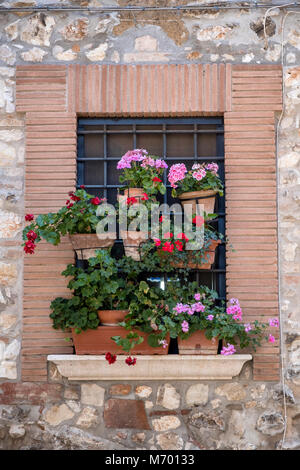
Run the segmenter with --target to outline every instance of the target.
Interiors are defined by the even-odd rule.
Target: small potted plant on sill
[[[117,335],[112,338],[118,346],[127,353],[134,352],[134,354],[155,354],[164,355],[168,353],[170,337],[169,332],[169,307],[166,301],[164,292],[161,288],[150,286],[146,281],[141,281],[135,291],[129,306],[130,313],[120,325],[125,329],[122,335]],[[126,329],[129,333],[125,335]]]
[[[214,213],[216,194],[223,195],[223,185],[218,175],[218,165],[215,163],[202,164],[196,163],[193,165],[191,170],[188,171],[184,163],[179,163],[171,166],[168,175],[168,181],[170,182],[172,189],[172,195],[175,199],[177,196],[180,200],[183,206],[190,205],[192,208],[192,212],[198,215],[197,204],[203,205],[205,214],[210,214]]]
[[[61,275],[72,278],[69,282],[68,287],[72,292],[72,296],[68,298],[57,298],[52,301],[50,318],[53,322],[53,328],[65,330],[71,328],[76,354],[104,354],[114,346],[111,336],[118,334],[120,330],[119,322],[124,320],[129,313],[129,305],[136,287],[133,281],[119,274],[118,263],[107,250],[97,250],[96,256],[88,260],[88,269],[83,269],[70,264]]]
[[[116,238],[116,233],[111,231],[96,234],[97,224],[105,217],[106,213],[101,216],[96,216],[97,209],[105,200],[88,194],[85,190],[83,185],[77,190],[69,193],[69,198],[64,206],[55,213],[41,214],[34,219],[33,215],[29,214],[25,215],[25,220],[31,222],[23,231],[24,249],[25,253],[33,254],[36,247],[36,243],[43,239],[52,244],[57,246],[60,242],[62,236],[69,235],[72,246],[79,259],[87,259],[95,254],[95,249],[100,248],[108,248],[112,246]]]
[[[117,169],[123,172],[120,176],[120,182],[125,184],[124,188],[125,192],[124,197],[130,197],[141,198],[145,191],[148,195],[154,195],[158,193],[165,194],[166,188],[161,179],[164,171],[168,166],[164,160],[156,156],[149,155],[145,149],[135,149],[129,151],[123,155],[117,165]]]
[[[188,296],[182,295],[181,299],[173,308],[171,314],[171,321],[176,324],[175,331],[177,335],[179,354],[191,354],[204,355],[217,354],[218,350],[219,341],[222,340],[223,344],[221,351],[222,356],[236,353],[235,345],[238,344],[241,349],[248,347],[255,349],[260,345],[262,340],[271,341],[270,336],[265,335],[265,330],[269,326],[256,320],[251,323],[243,323],[242,318],[242,311],[239,303],[237,299],[231,299],[227,308],[222,305],[216,305],[217,293],[205,286],[199,286],[193,296],[192,300],[186,300]],[[172,296],[173,300],[178,297],[179,287],[177,286]],[[174,336],[173,330],[170,336]]]

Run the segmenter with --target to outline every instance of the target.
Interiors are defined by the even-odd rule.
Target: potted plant
[[[124,329],[130,331],[125,335],[117,335],[112,338],[118,346],[120,346],[125,352],[130,353],[133,349],[135,354],[157,354],[164,355],[168,353],[169,341],[169,307],[166,301],[164,291],[158,287],[150,286],[146,281],[141,281],[135,290],[130,303],[129,308],[130,314],[126,316],[124,321],[120,324]]]
[[[116,238],[116,233],[112,231],[108,231],[101,233],[96,233],[97,225],[105,216],[106,212],[101,216],[96,215],[97,209],[105,200],[91,195],[86,192],[82,185],[78,190],[69,193],[69,198],[66,202],[65,206],[59,209],[57,213],[51,213],[38,215],[34,221],[33,215],[29,214],[25,215],[25,220],[32,222],[23,230],[24,250],[26,253],[33,254],[36,247],[36,243],[43,239],[54,245],[59,245],[62,236],[69,235],[71,243],[79,259],[87,259],[95,254],[95,248],[108,248],[112,246]]]
[[[242,320],[242,311],[239,303],[237,299],[231,299],[227,308],[222,305],[217,305],[217,293],[205,286],[199,286],[194,294],[192,299],[187,296],[182,295],[180,301],[178,302],[179,287],[175,285],[176,291],[173,286],[173,296],[171,292],[170,293],[173,300],[177,299],[177,303],[173,308],[171,314],[171,319],[175,325],[175,334],[172,330],[172,335],[177,334],[179,354],[198,354],[202,355],[217,354],[219,343],[222,339],[223,345],[221,352],[222,356],[236,353],[235,344],[241,348],[251,347],[255,350],[261,343],[263,339],[271,341],[269,337],[264,335],[268,325],[257,321],[245,324]]]
[[[118,323],[123,320],[129,312],[129,304],[136,287],[133,281],[121,276],[119,272],[117,261],[113,258],[107,250],[98,250],[96,257],[88,259],[88,269],[83,269],[70,264],[61,275],[73,278],[68,282],[68,287],[72,292],[72,296],[68,298],[57,298],[52,301],[50,318],[53,322],[53,328],[65,330],[71,328],[74,345],[77,354],[103,354],[114,346],[111,336],[119,333],[120,329]]]
[[[143,193],[145,192],[149,195],[153,195],[158,193],[165,194],[166,188],[161,178],[164,171],[168,166],[164,160],[156,156],[149,155],[145,149],[135,149],[129,151],[123,155],[117,165],[117,169],[123,172],[120,176],[120,182],[125,184],[125,196],[130,197],[141,198]]]
[[[215,200],[218,192],[221,197],[223,194],[223,185],[218,175],[218,165],[215,163],[202,164],[196,163],[193,165],[191,170],[188,171],[184,163],[179,163],[171,166],[168,175],[168,181],[170,182],[172,189],[172,195],[175,199],[177,196],[180,200],[183,206],[190,205],[192,212],[198,215],[197,204],[204,205],[204,214],[210,214],[214,213]]]
[[[123,196],[119,197],[118,216],[120,231],[120,237],[123,241],[125,255],[132,258],[137,261],[140,261],[140,246],[149,239],[149,221],[151,224],[151,204],[156,202],[155,196],[150,196],[145,192],[143,192],[140,198]]]
[[[169,266],[176,268],[184,268],[204,270],[210,269],[215,260],[216,247],[223,241],[224,236],[211,227],[205,219],[200,216],[194,216],[192,220],[194,226],[203,224],[203,232],[200,232],[198,243],[203,246],[198,247],[195,243],[194,248],[189,239],[189,234],[182,232],[175,234],[174,223],[170,223],[170,232],[164,232],[160,224],[160,237],[149,241],[143,247],[143,257],[148,257],[150,253],[156,250],[161,262],[161,267],[167,270]]]

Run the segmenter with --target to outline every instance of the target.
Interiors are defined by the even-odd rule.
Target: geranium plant
[[[68,288],[73,292],[71,298],[63,298],[59,297],[52,301],[51,306],[52,313],[49,315],[53,322],[53,328],[65,330],[68,328],[75,328],[75,332],[78,333],[82,330],[93,329],[97,328],[100,323],[97,313],[99,309],[108,310],[119,310],[128,309],[130,303],[136,287],[133,281],[126,278],[126,275],[122,277],[119,272],[117,260],[111,257],[109,250],[97,250],[97,256],[88,260],[88,267],[83,269],[70,264],[67,267],[62,273],[64,277],[72,277],[68,284]]]
[[[186,192],[212,190],[218,192],[221,197],[223,194],[223,185],[218,173],[219,169],[217,163],[210,163],[204,164],[195,163],[189,171],[184,163],[179,163],[171,166],[168,175],[168,180],[172,188],[172,196],[177,197]]]
[[[26,214],[25,220],[31,222],[23,231],[24,251],[30,254],[34,253],[36,243],[43,239],[56,246],[60,243],[61,237],[67,234],[85,234],[96,233],[96,228],[98,223],[105,215],[98,217],[96,213],[98,206],[104,202],[105,198],[99,198],[89,194],[85,190],[83,185],[78,190],[69,192],[69,197],[66,202],[65,206],[59,209],[57,213],[51,213],[38,215],[35,220],[32,214]]]
[[[160,193],[165,195],[166,188],[162,181],[162,177],[164,170],[169,167],[164,160],[156,156],[150,155],[148,153],[145,149],[135,149],[129,151],[123,155],[117,165],[117,169],[122,171],[120,178],[120,182],[125,184],[125,188],[143,188],[148,195]]]

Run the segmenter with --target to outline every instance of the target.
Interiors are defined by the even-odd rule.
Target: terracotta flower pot
[[[99,310],[98,312],[98,316],[103,327],[104,326],[111,326],[118,325],[118,323],[124,321],[125,317],[129,312],[129,310]]]
[[[208,248],[205,252],[205,259],[203,263],[197,263],[193,262],[193,253],[188,254],[188,258],[189,260],[187,264],[182,262],[175,263],[171,261],[171,266],[178,268],[183,268],[187,267],[191,269],[205,270],[210,269],[215,260],[215,254],[217,246],[221,243],[221,240],[215,240],[211,239],[210,244]],[[161,250],[159,250],[158,253],[160,257],[165,259],[169,256],[173,255],[168,253]]]
[[[144,231],[136,232],[138,231],[129,231],[121,230],[120,235],[123,240],[124,247],[126,256],[131,257],[135,260],[140,261],[140,257],[139,248],[140,244],[146,241],[149,237],[149,236],[148,232]]]
[[[128,331],[119,326],[101,326],[96,329],[90,329],[77,334],[72,328],[72,336],[75,349],[77,355],[100,355],[105,354],[108,352],[119,355],[129,355],[125,351],[112,340],[111,337],[116,336],[120,336],[125,337]],[[144,337],[144,341],[140,344],[135,346],[131,351],[130,355],[164,355],[168,354],[168,348],[165,349],[161,347],[154,348],[148,345],[147,339],[148,334],[137,330],[138,335]],[[166,337],[167,341],[169,342],[169,337]]]
[[[186,355],[190,354],[199,355],[206,355],[217,354],[218,348],[218,338],[212,338],[211,340],[207,339],[205,335],[205,331],[200,330],[193,333],[189,338],[185,339],[177,338],[179,353],[181,355]]]
[[[194,191],[182,193],[178,198],[179,198],[183,207],[190,205],[192,205],[192,214],[198,214],[199,212],[197,209],[197,204],[204,206],[203,211],[207,214],[214,213],[215,202],[217,193],[216,191],[208,190],[204,191]]]
[[[75,234],[69,235],[70,240],[73,248],[77,255],[78,259],[85,260],[91,257],[95,256],[96,249],[107,248],[112,247],[116,238],[116,232],[106,232],[101,234]]]

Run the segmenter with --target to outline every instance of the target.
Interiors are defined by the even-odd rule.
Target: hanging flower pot
[[[75,234],[69,235],[70,240],[73,248],[76,253],[78,259],[85,260],[95,256],[96,249],[107,248],[112,247],[116,238],[116,232],[103,232],[105,233],[93,234]]]
[[[192,206],[192,214],[199,214],[199,211],[196,205],[200,205],[204,206],[201,208],[206,214],[210,214],[214,213],[215,203],[217,191],[209,190],[203,190],[201,191],[193,191],[185,192],[178,196],[180,200],[183,207],[188,209],[189,206]]]
[[[181,355],[189,355],[187,354],[196,355],[206,355],[217,354],[218,350],[218,338],[215,337],[211,339],[206,338],[204,330],[198,330],[190,335],[187,339],[183,339],[179,337],[177,338],[179,353]]]
[[[141,244],[142,243],[146,241],[149,237],[149,236],[148,232],[144,231],[129,231],[121,230],[120,235],[123,240],[125,255],[132,258],[137,261],[140,261],[140,255],[139,248]]]
[[[166,260],[170,257],[170,265],[176,268],[182,269],[187,267],[191,269],[205,270],[210,269],[215,260],[216,248],[221,242],[221,240],[217,240],[211,239],[203,255],[203,262],[195,262],[195,253],[192,251],[187,253],[187,261],[174,261],[172,258],[172,253],[169,253],[160,249],[158,250],[158,254],[162,260]]]
[[[73,328],[72,331],[72,336],[76,354],[79,355],[99,355],[106,354],[108,351],[113,354],[122,355],[128,355],[128,352],[124,351],[121,346],[118,346],[111,338],[114,336],[124,336],[125,328],[118,326],[101,326],[96,329],[90,329],[77,334]],[[137,331],[138,335],[144,338],[143,342],[135,346],[132,350],[132,354],[137,355],[164,355],[168,354],[168,349],[161,347],[151,347],[148,343],[147,338],[150,334],[139,331]]]

